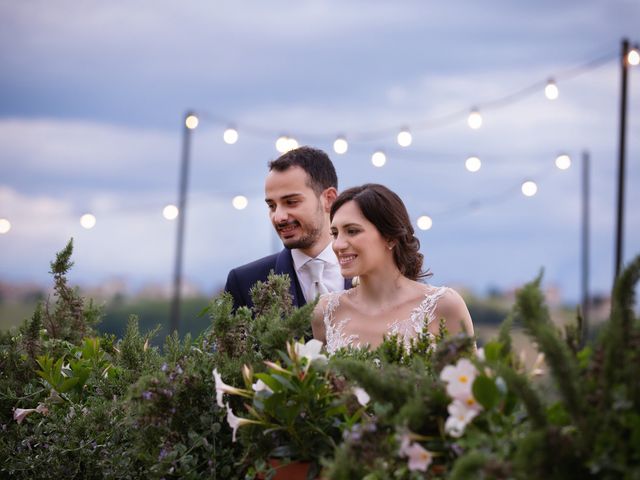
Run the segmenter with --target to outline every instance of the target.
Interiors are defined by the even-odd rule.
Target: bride
[[[419,251],[419,241],[415,236],[407,211],[401,199],[384,185],[366,184],[343,191],[333,203],[330,213],[333,248],[338,258],[342,274],[344,278],[359,277],[359,284],[353,289],[322,295],[313,313],[312,325],[314,338],[321,340],[330,354],[343,347],[363,347],[374,348],[382,343],[384,335],[397,334],[408,348],[411,339],[417,337],[426,323],[429,333],[436,335],[439,329],[439,321],[443,318],[448,332],[454,334],[463,330],[469,335],[473,335],[473,326],[467,306],[461,296],[451,288],[433,286],[417,281],[430,275],[422,271],[423,256]]]

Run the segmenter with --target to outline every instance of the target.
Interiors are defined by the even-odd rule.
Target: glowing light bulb
[[[385,165],[386,161],[386,156],[384,152],[382,151],[377,151],[372,154],[371,161],[373,165],[377,167],[381,167]]]
[[[198,116],[191,114],[187,116],[185,120],[185,124],[188,129],[194,129],[198,126],[199,122]]]
[[[287,149],[286,151],[289,151],[298,148],[299,145],[296,139],[290,137],[288,140]]]
[[[175,205],[171,204],[165,206],[162,213],[164,218],[168,220],[173,220],[177,218],[179,214],[179,210]]]
[[[5,218],[0,218],[0,234],[5,234],[9,232],[11,228],[11,224],[9,220]]]
[[[558,98],[559,95],[559,91],[557,86],[554,81],[555,80],[550,79],[547,84],[545,88],[545,94],[546,98],[550,100],[554,100]]]
[[[430,216],[426,215],[422,215],[424,216],[420,216],[417,220],[417,225],[420,230],[428,230],[432,228],[433,222]]]
[[[233,207],[238,210],[242,210],[246,208],[248,205],[248,200],[245,196],[241,195],[240,195],[233,197],[232,203]]]
[[[339,154],[343,154],[347,152],[348,148],[348,144],[347,140],[343,137],[338,137],[334,142],[333,147],[335,152]]]
[[[224,131],[223,136],[225,143],[230,144],[235,144],[238,140],[239,137],[238,132],[235,128],[229,127]]]
[[[397,141],[399,145],[403,147],[407,147],[411,145],[412,141],[412,136],[408,128],[404,128],[398,133],[397,137]]]
[[[470,128],[475,129],[473,130],[478,129],[482,126],[483,120],[481,115],[477,109],[473,109],[469,115],[468,118],[468,124]]]
[[[555,163],[556,167],[561,170],[566,170],[570,168],[571,164],[571,160],[569,156],[565,154],[562,154],[557,156]]]
[[[286,135],[282,135],[276,140],[275,147],[276,145],[276,150],[281,153],[286,153],[284,152],[288,151],[289,139]]]
[[[522,192],[525,196],[530,197],[536,195],[538,188],[536,183],[532,181],[526,181],[522,184],[521,189]]]
[[[629,65],[634,66],[638,66],[640,63],[640,54],[637,49],[633,48],[635,49],[630,50],[627,55],[627,61]]]
[[[81,226],[86,229],[92,229],[96,224],[96,217],[93,215],[88,213],[81,216],[80,221]]]
[[[465,168],[470,172],[477,172],[481,167],[481,160],[476,156],[471,156],[466,159],[465,164]]]

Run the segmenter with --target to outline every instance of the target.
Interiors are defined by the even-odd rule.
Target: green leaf
[[[277,374],[272,374],[271,376],[286,388],[291,391],[296,391],[296,389],[292,382],[287,379],[281,375]]]
[[[498,403],[500,399],[500,393],[494,381],[485,375],[479,375],[474,381],[472,388],[473,394],[476,400],[487,410],[494,408]]]
[[[484,345],[485,359],[490,362],[498,361],[500,359],[503,346],[502,342],[496,341],[490,341]]]

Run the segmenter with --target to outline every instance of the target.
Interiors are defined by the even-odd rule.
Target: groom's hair
[[[269,162],[268,166],[270,171],[274,171],[282,172],[287,170],[292,167],[297,166],[303,169],[308,174],[308,186],[313,189],[317,196],[329,187],[338,188],[338,181],[336,172],[333,164],[327,154],[322,150],[306,146],[303,146],[286,152],[276,160]]]
[[[365,185],[350,188],[342,192],[331,205],[330,216],[331,222],[336,212],[347,202],[354,201],[360,209],[365,218],[372,223],[386,240],[394,243],[393,252],[395,264],[403,275],[413,280],[431,275],[428,271],[422,272],[423,256],[419,251],[420,243],[414,232],[406,207],[398,195],[383,185],[377,184],[363,184]]]

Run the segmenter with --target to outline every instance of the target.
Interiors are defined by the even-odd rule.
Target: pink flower
[[[412,443],[409,447],[405,449],[406,454],[408,457],[408,466],[409,470],[426,472],[433,460],[433,454],[424,448],[418,443]]]
[[[14,413],[13,417],[19,425],[29,414],[36,412],[44,415],[48,415],[48,408],[44,404],[40,403],[35,409],[28,409],[14,408]]]

